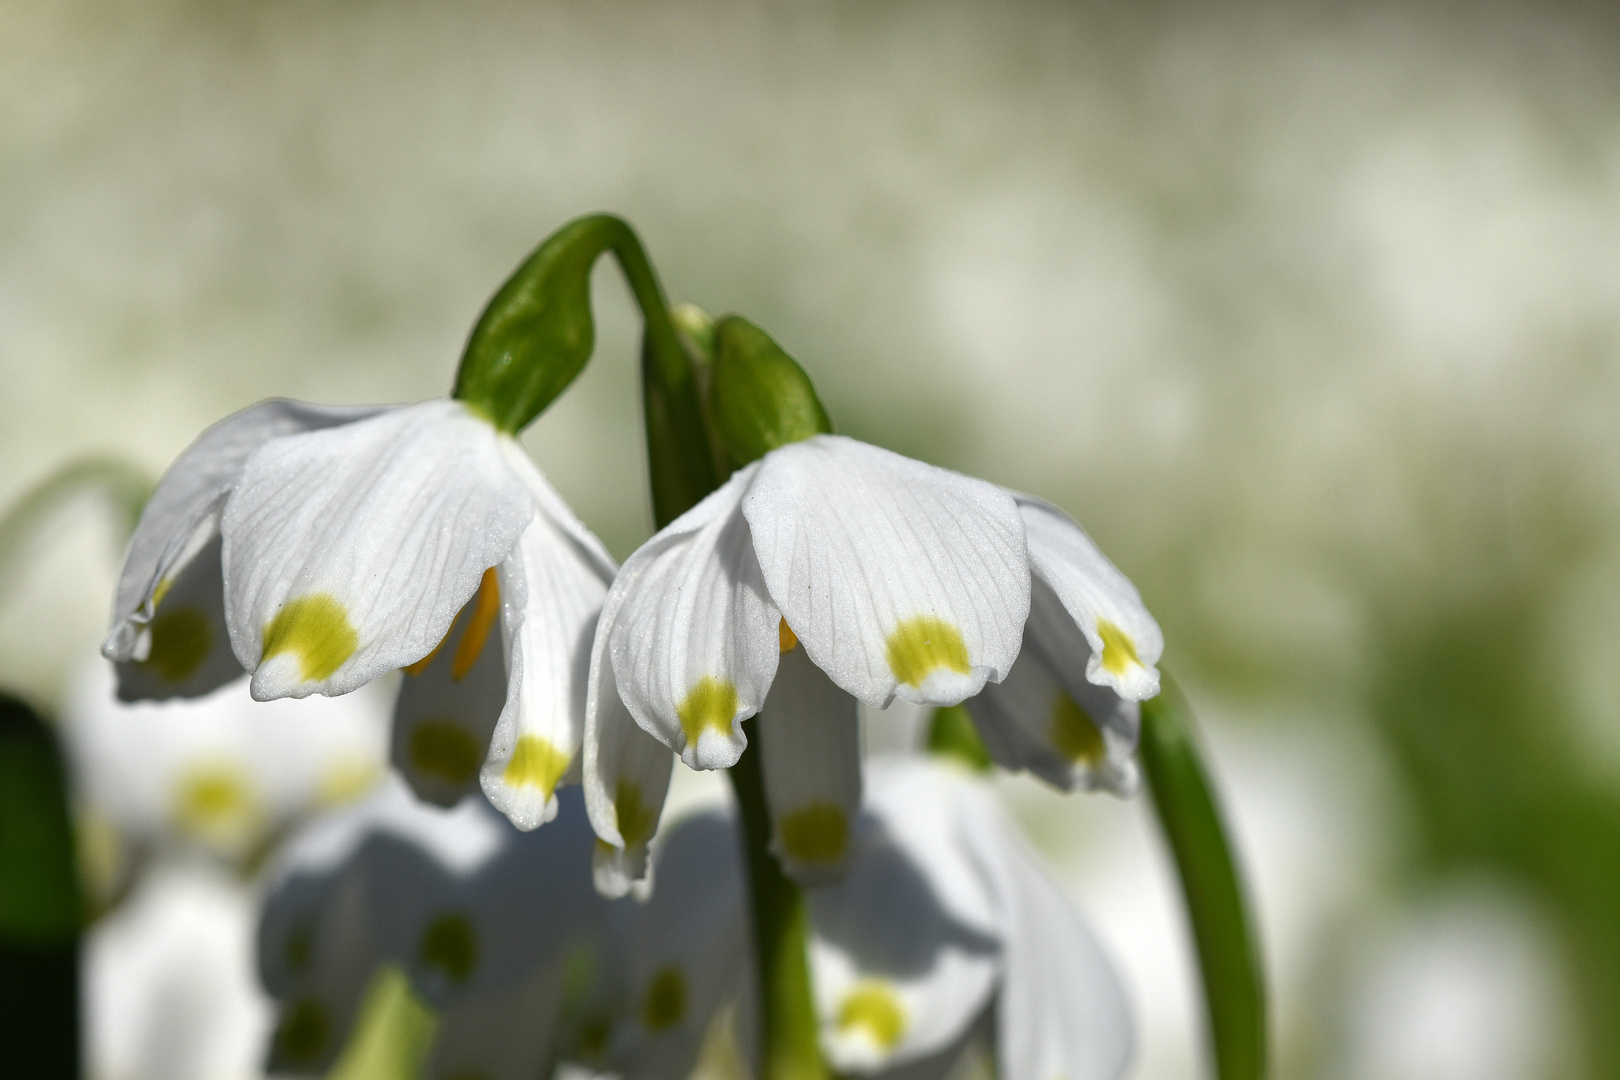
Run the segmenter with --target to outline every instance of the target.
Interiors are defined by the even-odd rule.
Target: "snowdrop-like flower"
[[[84,666],[75,681],[63,713],[64,732],[84,810],[128,840],[160,846],[199,845],[234,861],[255,855],[272,838],[307,815],[356,799],[370,789],[383,773],[387,702],[370,690],[342,698],[255,704],[242,677],[197,699],[128,703],[116,699],[111,671],[98,658]]]
[[[1071,785],[1128,787],[1138,699],[1156,694],[1162,637],[1135,590],[1070,519],[1045,503],[845,437],[819,434],[765,452],[630,556],[607,595],[593,646],[586,714],[585,783],[593,824],[606,845],[600,867],[604,888],[622,888],[639,873],[668,780],[669,757],[644,745],[654,739],[695,769],[729,767],[746,746],[741,722],[755,714],[777,849],[789,871],[808,883],[836,877],[843,863],[860,790],[855,701],[882,708],[895,699],[944,706],[985,693],[974,715],[999,761]]]
[[[283,1005],[271,1056],[277,1068],[308,1070],[329,1066],[352,1025],[365,987],[381,962],[393,963],[407,974],[417,993],[446,1017],[460,1016],[463,1027],[482,1013],[507,1017],[524,1002],[558,1001],[567,972],[565,960],[573,946],[592,935],[603,905],[590,885],[589,852],[594,842],[577,796],[554,828],[521,833],[481,798],[466,799],[450,811],[423,804],[392,779],[376,796],[350,811],[322,819],[292,841],[274,866],[259,933],[259,965],[265,986]],[[550,1034],[520,1024],[506,1035],[508,1057],[530,1058],[529,1042],[541,1035],[549,1053]],[[431,1075],[455,1075],[462,1069],[448,1061]]]
[[[1114,1080],[1124,1074],[1132,1049],[1131,1020],[1119,980],[1070,901],[1029,854],[984,785],[963,770],[933,759],[883,759],[872,765],[861,829],[843,882],[809,892],[812,935],[809,953],[823,1049],[833,1070],[850,1075],[944,1074],[985,1011],[992,1009],[997,1075],[1028,1080]]]
[[[735,833],[721,815],[700,815],[671,829],[659,857],[659,886],[647,900],[626,897],[610,905],[593,890],[589,852],[594,843],[579,791],[564,792],[551,827],[521,834],[478,798],[446,811],[422,804],[394,782],[367,803],[314,824],[287,847],[274,869],[259,932],[260,971],[265,985],[282,1006],[270,1057],[272,1068],[304,1072],[327,1069],[349,1035],[366,988],[382,963],[396,965],[438,1014],[437,1032],[423,1075],[430,1080],[476,1075],[491,1080],[524,1080],[549,1073],[557,1060],[574,1060],[636,1080],[677,1080],[688,1075],[715,1010],[739,991],[744,945],[736,930],[743,905]]]
[[[120,696],[127,700],[202,695],[247,670],[254,699],[345,694],[398,667],[408,670],[397,704],[393,759],[423,797],[448,805],[480,779],[493,802],[523,827],[533,827],[555,812],[553,793],[579,745],[587,641],[613,565],[598,541],[575,518],[516,441],[459,400],[435,400],[396,408],[331,408],[277,400],[256,405],[213,426],[179,457],[160,482],[132,538],[120,579],[105,655],[119,666]]]

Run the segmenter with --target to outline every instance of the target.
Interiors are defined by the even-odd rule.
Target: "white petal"
[[[178,560],[166,576],[167,587],[147,605],[151,616],[142,624],[131,618],[125,625],[135,629],[133,654],[117,663],[119,699],[127,702],[200,697],[244,674],[231,648],[224,613],[217,518],[209,516],[198,526],[191,545],[197,552]]]
[[[1089,645],[1045,581],[1036,579],[1023,650],[1007,678],[1000,685],[989,685],[966,705],[992,758],[1005,769],[1028,770],[1062,790],[1102,788],[1123,796],[1134,793],[1139,779],[1133,756],[1139,728],[1139,704],[1116,694],[1111,688],[1090,683],[1084,676]]]
[[[1125,1074],[1132,1055],[1134,1037],[1131,1016],[1119,978],[1069,898],[1041,868],[998,811],[975,816],[974,844],[994,886],[1005,927],[1002,986],[997,1005],[998,1075],[1036,1080],[1117,1080]]]
[[[612,1036],[611,1059],[618,1072],[638,1080],[683,1080],[690,1074],[708,1026],[725,998],[735,991],[751,952],[743,901],[740,842],[734,823],[723,813],[713,812],[686,818],[669,830],[657,853],[656,885],[645,903],[626,898],[616,904],[614,933],[624,944],[626,1014]]]
[[[811,662],[801,647],[782,654],[775,682],[756,723],[766,795],[773,823],[773,848],[787,874],[802,884],[813,885],[838,879],[844,870],[861,801],[861,752],[857,702]]]
[[[354,862],[287,866],[273,879],[262,906],[257,942],[259,977],[266,990],[281,1002],[280,1016],[270,1046],[270,1066],[275,1070],[303,1073],[325,1072],[342,1048],[359,1011],[366,987],[384,954],[371,931],[365,874]]]
[[[496,430],[455,401],[433,401],[395,409],[343,427],[271,440],[250,457],[222,518],[226,612],[236,657],[252,670],[255,698],[346,693],[388,671],[422,659],[442,640],[456,614],[477,589],[484,571],[506,557],[533,514],[533,503],[522,481],[505,461]]]
[[[884,707],[894,698],[937,705],[953,704],[1005,676],[1017,654],[1029,605],[1029,574],[1023,521],[1010,497],[996,486],[839,436],[818,436],[774,450],[764,458],[742,504],[768,591],[811,658],[843,688],[873,706]]]
[[[809,951],[824,1053],[835,1070],[867,1074],[931,1056],[956,1042],[980,1014],[992,994],[998,967],[999,931],[983,876],[962,843],[954,776],[904,763],[876,762],[868,776],[868,811],[848,873],[843,882],[808,892],[813,932]]]
[[[481,779],[486,796],[520,828],[534,828],[556,814],[555,788],[577,769],[576,756],[582,740],[590,654],[596,620],[613,573],[613,563],[596,538],[573,515],[514,440],[503,443],[515,472],[524,478],[538,509],[512,554],[499,568],[506,605],[505,634],[513,640],[511,697],[495,731]]]
[[[439,1014],[430,1057],[421,1074],[423,1080],[533,1080],[550,1074],[565,973],[564,965],[537,965],[515,983],[459,1000]]]
[[[395,705],[391,744],[391,761],[419,797],[442,807],[453,806],[474,789],[497,723],[508,700],[507,651],[495,625],[507,596],[494,571],[487,571],[478,593],[462,608],[445,639],[429,657],[405,670]]]
[[[1123,697],[1142,701],[1158,694],[1159,679],[1156,665],[1163,651],[1162,632],[1144,605],[1136,588],[1102,553],[1078,525],[1058,508],[1029,496],[1013,494],[1027,527],[1031,570],[1050,585],[1089,643],[1091,654],[1086,667],[1087,678],[1094,683],[1111,687]]]
[[[620,897],[646,875],[648,844],[657,829],[673,768],[673,758],[668,748],[640,728],[620,698],[605,645],[606,635],[599,629],[594,639],[586,711],[583,760],[583,783],[591,824],[599,840],[592,860],[596,887],[604,896]],[[611,591],[603,615],[605,621],[615,600]]]
[[[611,588],[599,636],[607,635],[619,693],[641,727],[680,755],[683,762],[693,769],[723,768],[734,764],[746,744],[740,722],[756,713],[764,701],[777,666],[780,617],[765,591],[738,502],[756,468],[752,465],[735,473],[728,482],[657,534],[630,557]]]
[[[271,438],[345,424],[377,413],[378,407],[328,407],[274,399],[254,405],[213,425],[177,458],[158,483],[131,538],[117,585],[110,633],[103,648],[108,660],[127,661],[135,658],[139,634],[152,617],[157,597],[213,537],[224,500],[234,487],[249,456]]]

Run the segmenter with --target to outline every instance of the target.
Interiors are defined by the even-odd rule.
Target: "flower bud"
[[[715,327],[716,356],[710,393],[711,417],[721,444],[738,465],[747,464],[784,445],[832,431],[832,424],[805,372],[768,334],[744,318],[735,315],[723,317]]]

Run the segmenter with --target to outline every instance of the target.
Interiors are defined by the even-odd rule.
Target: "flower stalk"
[[[1266,1075],[1266,1027],[1264,983],[1254,925],[1209,773],[1202,760],[1193,714],[1182,692],[1164,672],[1162,693],[1142,703],[1140,758],[1160,821],[1174,856],[1196,942],[1208,1014],[1217,1080],[1258,1080]]]

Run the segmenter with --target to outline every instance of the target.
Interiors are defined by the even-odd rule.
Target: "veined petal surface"
[[[1062,790],[1103,788],[1121,796],[1133,794],[1139,781],[1134,756],[1141,712],[1137,702],[1120,697],[1111,687],[1094,684],[1084,677],[1091,647],[1048,584],[1037,576],[1033,583],[1032,611],[1025,629],[1024,647],[1007,678],[1001,684],[991,685],[965,703],[993,760],[1011,771],[1026,769]]]
[[[577,755],[582,741],[591,649],[598,615],[614,570],[613,562],[595,536],[579,522],[514,439],[505,439],[502,446],[515,472],[524,479],[537,509],[514,551],[498,568],[504,598],[504,632],[512,642],[511,689],[480,778],[486,795],[518,828],[531,829],[556,815],[555,788],[578,771]]]
[[[1156,665],[1164,650],[1161,630],[1144,605],[1136,588],[1102,553],[1078,525],[1059,509],[1034,497],[1013,493],[1028,531],[1031,572],[1049,584],[1090,645],[1085,677],[1095,684],[1111,687],[1124,698],[1143,701],[1158,694],[1159,680]]]
[[[870,763],[866,812],[847,874],[841,882],[808,892],[812,929],[809,954],[823,1050],[835,1070],[866,1075],[934,1055],[957,1042],[990,1000],[999,967],[1000,933],[990,892],[961,835],[959,785],[971,782],[920,762],[879,760]]]
[[[787,874],[806,886],[834,881],[843,874],[861,804],[861,752],[857,701],[812,663],[801,647],[782,653],[775,682],[756,723],[766,797],[772,818],[773,848]]]
[[[582,774],[587,811],[598,841],[593,858],[595,888],[606,897],[620,897],[646,876],[648,844],[658,827],[673,768],[673,756],[667,746],[642,730],[621,699],[607,653],[606,636],[599,627],[593,643],[587,701]],[[602,616],[605,623],[616,601],[611,590]]]
[[[820,435],[767,453],[742,502],[763,577],[771,598],[813,661],[847,691],[873,706],[886,707],[895,696],[918,703],[952,705],[1005,676],[1016,657],[1029,607],[1029,569],[1023,520],[1010,496],[995,485],[941,469],[842,436]]]
[[[746,745],[740,722],[759,712],[778,665],[780,617],[762,582],[746,522],[736,508],[758,466],[748,466],[652,538],[628,559],[609,592],[598,637],[606,636],[620,696],[640,726],[679,755],[688,768],[723,768],[734,764]]]
[[[277,437],[344,424],[376,414],[381,407],[331,407],[273,399],[250,407],[211,426],[177,458],[160,480],[144,509],[126,552],[115,595],[111,630],[102,650],[108,659],[121,663],[136,658],[140,633],[152,619],[157,602],[175,578],[207,545],[217,531],[217,518],[226,497],[234,488],[249,457],[266,442]]]
[[[456,614],[478,588],[485,570],[506,558],[533,514],[533,503],[522,481],[505,461],[495,429],[455,401],[432,401],[394,409],[345,426],[272,440],[250,456],[221,521],[227,619],[236,656],[252,672],[255,698],[346,693],[384,673],[422,659],[442,640]]]

